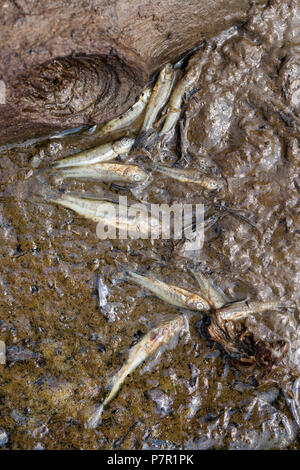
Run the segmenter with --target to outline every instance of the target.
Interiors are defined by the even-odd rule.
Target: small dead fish
[[[222,320],[226,321],[230,321],[239,320],[245,318],[250,314],[261,313],[270,310],[277,310],[286,306],[283,303],[279,301],[264,302],[258,301],[243,301],[239,302],[235,302],[227,307],[222,308],[218,311],[218,315]]]
[[[112,120],[103,126],[99,131],[94,134],[102,137],[108,134],[117,131],[130,126],[140,115],[144,110],[150,98],[151,94],[152,87],[150,86],[144,90],[140,96],[138,101],[123,114],[120,116]]]
[[[190,269],[192,273],[197,281],[199,285],[201,292],[205,298],[214,309],[219,309],[225,305],[228,301],[224,293],[219,292],[214,286],[210,280],[200,271],[196,272]]]
[[[171,64],[166,64],[162,69],[159,75],[151,95],[147,108],[145,115],[144,121],[142,126],[141,131],[146,131],[152,128],[158,114],[165,105],[168,99],[169,98],[175,75],[173,67]]]
[[[101,200],[82,198],[65,194],[60,197],[53,198],[49,201],[58,204],[73,210],[82,216],[93,221],[97,222],[103,219],[108,218],[114,212],[116,208],[116,204],[111,202]]]
[[[207,218],[202,221],[201,220],[199,221],[195,220],[195,227],[193,223],[184,227],[185,231],[185,237],[190,240],[191,240],[197,236],[201,230],[205,232],[209,229],[214,225],[215,225],[220,218],[220,214],[215,214]]]
[[[100,163],[96,164],[64,169],[60,170],[59,173],[63,178],[81,178],[109,183],[115,182],[134,183],[139,183],[145,181],[148,175],[139,166],[115,163]]]
[[[202,64],[197,64],[190,68],[190,69],[185,75],[175,86],[170,98],[169,103],[168,109],[166,115],[166,119],[162,129],[160,135],[166,134],[172,130],[177,122],[181,113],[181,108],[184,95],[188,92],[192,90],[198,79],[202,68]]]
[[[163,282],[153,278],[149,278],[126,270],[124,273],[125,278],[126,278],[149,290],[153,293],[158,297],[168,303],[178,307],[185,308],[193,310],[198,311],[210,310],[210,304],[201,296],[197,294],[192,293],[182,288],[173,285],[169,285]]]
[[[189,225],[184,228],[184,233],[186,240],[182,246],[179,252],[184,253],[190,251],[196,250],[198,251],[202,245],[204,241],[204,235],[206,231],[214,225],[215,225],[219,218],[220,218],[219,214],[215,214],[202,221],[195,220],[195,225],[193,222]]]
[[[161,165],[156,165],[155,170],[170,177],[180,181],[184,183],[191,183],[198,184],[206,189],[211,190],[220,190],[224,185],[223,180],[216,178],[207,176],[203,173],[196,170],[188,169],[182,169],[165,167]]]
[[[97,409],[95,413],[89,418],[87,426],[90,428],[95,428],[99,423],[101,419],[101,415],[104,407],[110,403],[116,395],[127,376],[134,371],[137,367],[160,349],[169,344],[171,340],[188,331],[188,326],[186,317],[182,315],[176,317],[170,321],[163,323],[149,332],[134,346],[130,350],[128,360],[112,380],[112,387],[110,392],[102,404]]]
[[[149,230],[155,236],[159,236],[160,232],[160,224],[159,219],[149,215],[147,211],[137,211],[132,210],[132,207],[123,206],[116,203],[102,200],[81,198],[79,197],[65,194],[60,197],[53,198],[49,201],[71,209],[80,215],[95,222],[102,224],[103,226],[112,227],[135,238],[149,238]]]
[[[104,144],[98,147],[81,152],[73,156],[67,157],[63,159],[57,161],[53,163],[52,167],[57,168],[61,168],[83,166],[88,164],[92,164],[104,162],[109,161],[115,158],[119,155],[126,155],[131,149],[134,143],[134,139],[130,138],[123,138],[112,143]]]

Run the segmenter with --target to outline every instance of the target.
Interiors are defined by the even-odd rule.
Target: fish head
[[[135,140],[131,138],[127,137],[125,137],[114,143],[113,147],[115,152],[120,155],[125,154],[127,154],[131,149],[133,145]]]
[[[151,86],[148,86],[142,93],[140,97],[140,100],[144,102],[145,104],[149,101],[150,95],[151,97],[152,88]]]
[[[124,176],[130,181],[134,183],[140,183],[144,181],[147,177],[147,173],[136,165],[128,165],[128,167],[126,169]]]
[[[172,79],[172,78],[174,74],[174,70],[172,64],[168,63],[169,64],[166,64],[163,70],[163,78],[164,80],[168,80]]]

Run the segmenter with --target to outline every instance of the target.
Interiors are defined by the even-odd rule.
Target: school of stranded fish
[[[200,312],[210,312],[210,324],[207,329],[210,337],[222,345],[228,354],[249,366],[270,367],[276,359],[269,346],[260,341],[253,341],[252,346],[244,342],[244,335],[237,336],[232,324],[250,315],[284,307],[279,301],[262,302],[256,301],[246,301],[232,302],[201,272],[192,271],[199,285],[200,291],[196,294],[179,287],[167,284],[152,277],[148,277],[126,270],[123,278],[145,288],[164,301],[178,307]],[[144,119],[139,132],[140,136],[160,127],[159,138],[167,138],[172,134],[179,119],[183,101],[192,91],[200,76],[203,60],[187,68],[185,75],[176,82],[176,68],[169,63],[162,68],[153,88],[149,86],[144,90],[139,99],[127,112],[103,126],[96,134],[103,137],[113,132],[125,130],[144,113]],[[61,178],[81,178],[95,181],[140,184],[148,178],[148,174],[137,165],[113,162],[117,157],[128,155],[137,139],[129,137],[123,138],[57,161],[52,166],[51,170]],[[151,330],[130,350],[128,360],[111,381],[109,394],[88,421],[87,426],[94,429],[101,421],[102,411],[116,395],[126,377],[148,358],[155,353],[160,353],[183,334],[188,332],[188,321],[186,315],[181,314]],[[128,235],[136,232],[140,235],[149,228],[148,223],[136,225],[126,215],[117,219],[109,218],[110,210],[117,203],[64,194],[59,197],[51,198],[52,202],[71,209],[84,217],[105,225],[114,224],[118,230],[126,229]],[[200,171],[172,168],[158,164],[154,170],[182,182],[197,184],[208,190],[218,191],[225,186],[222,177],[210,176]],[[160,220],[150,220],[151,230],[160,230]],[[209,54],[211,47],[209,44],[204,52],[204,56]],[[166,110],[164,114],[157,120],[162,110]]]

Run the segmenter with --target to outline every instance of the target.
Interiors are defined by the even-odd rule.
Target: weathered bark
[[[3,0],[0,6],[0,79],[5,85],[5,104],[0,104],[0,144],[46,134],[52,131],[84,124],[101,123],[123,112],[132,104],[151,75],[167,61],[173,61],[198,44],[204,39],[231,25],[245,20],[251,0],[144,0],[85,0]]]

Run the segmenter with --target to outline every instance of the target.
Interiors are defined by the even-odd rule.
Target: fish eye
[[[136,173],[133,177],[134,181],[141,181],[142,177],[141,175],[137,174]]]
[[[131,148],[132,144],[132,143],[131,139],[130,139],[126,137],[125,137],[121,139],[120,143],[121,147],[125,148],[126,149]]]

